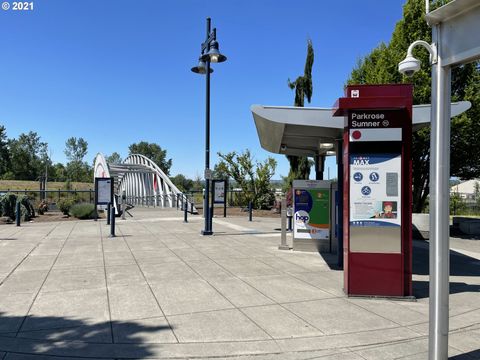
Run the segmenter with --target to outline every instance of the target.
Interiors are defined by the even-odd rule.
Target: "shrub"
[[[38,208],[37,210],[40,215],[42,215],[49,210],[48,206],[48,202],[46,200],[42,200],[38,206]]]
[[[17,201],[22,205],[23,205],[25,209],[25,213],[22,212],[25,221],[29,221],[31,219],[35,217],[35,211],[31,201],[30,200],[28,196],[22,195],[17,197]]]
[[[57,204],[59,209],[64,215],[69,216],[70,214],[70,210],[71,208],[75,203],[74,199],[61,199]]]
[[[8,217],[12,219],[15,219],[15,209],[17,197],[16,195],[11,193],[8,193],[0,197],[0,216],[3,216]]]
[[[15,174],[13,172],[9,171],[8,171],[2,175],[1,179],[6,180],[15,180]]]
[[[81,204],[76,204],[71,207],[70,212],[71,215],[79,219],[90,219],[94,218],[95,212],[95,207],[93,204],[87,203],[79,203]]]
[[[20,216],[23,221],[28,221],[35,216],[35,212],[32,204],[29,198],[26,195],[18,196],[12,193],[8,193],[0,197],[0,216],[7,217],[13,220],[16,219],[16,206],[17,202],[20,203]]]
[[[21,204],[20,207],[20,217],[21,221],[26,222],[30,220],[31,218],[29,214],[29,211],[25,205]],[[16,212],[15,217],[19,215]]]
[[[273,191],[269,191],[262,194],[256,198],[254,204],[256,209],[271,209],[274,204],[275,200],[275,196]]]

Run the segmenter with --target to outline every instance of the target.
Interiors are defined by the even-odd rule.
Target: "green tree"
[[[224,166],[219,166],[219,164],[215,164],[213,172],[213,178],[216,179],[227,179],[229,178],[229,174],[226,171]]]
[[[40,175],[44,173],[44,164],[43,160],[45,157],[47,146],[46,142],[42,142],[40,136],[35,132],[30,132],[26,134],[24,133],[19,135],[18,139],[10,139],[8,142],[8,146],[10,153],[10,170],[13,174],[14,179],[19,180],[36,180]]]
[[[288,85],[290,89],[295,90],[295,95],[294,106],[303,107],[305,99],[305,97],[310,104],[313,91],[312,70],[314,59],[314,52],[311,40],[307,40],[307,53],[304,71],[304,75],[299,77],[293,82],[288,79]],[[290,186],[294,179],[308,179],[310,174],[310,170],[313,163],[307,156],[299,156],[287,155],[290,165],[289,173],[286,179]]]
[[[473,63],[454,69],[452,73],[452,101],[467,100],[472,103],[471,109],[457,117],[452,121],[451,128],[451,175],[466,180],[472,179],[480,177],[480,152],[478,151],[480,144],[480,62]]]
[[[217,153],[222,160],[218,163],[218,170],[223,172],[236,181],[238,187],[242,189],[245,200],[245,204],[251,200],[254,207],[258,209],[267,209],[271,207],[274,201],[274,192],[270,184],[270,181],[275,172],[277,163],[275,159],[269,157],[263,162],[258,162],[254,163],[254,161],[248,149],[240,154],[234,151],[226,154]]]
[[[196,174],[196,175],[193,181],[193,185],[191,189],[191,191],[202,191],[204,188],[205,182],[199,174]]]
[[[72,137],[66,140],[66,146],[64,152],[68,160],[72,162],[82,162],[87,153],[88,149],[88,143],[81,137],[77,139],[76,137]]]
[[[67,162],[66,168],[67,180],[78,182],[89,182],[93,181],[93,168],[85,162]]]
[[[6,173],[10,171],[10,153],[9,151],[7,138],[6,129],[4,126],[0,126],[0,178],[2,178]]]
[[[145,156],[151,160],[160,167],[164,173],[168,176],[172,165],[172,159],[167,159],[167,151],[162,149],[158,144],[141,141],[142,142],[131,144],[129,147],[129,154],[140,154]]]
[[[474,199],[477,207],[480,206],[480,184],[477,180],[474,185]]]
[[[71,137],[66,141],[64,153],[69,161],[66,166],[66,171],[68,179],[72,181],[80,181],[87,182],[92,181],[93,176],[91,167],[89,166],[87,162],[84,162],[84,158],[88,151],[88,145],[87,141],[82,138]]]
[[[457,193],[453,193],[451,194],[450,195],[450,213],[451,215],[455,215],[464,214],[467,208],[465,200]]]
[[[391,40],[388,44],[382,43],[369,54],[358,62],[357,66],[352,72],[348,81],[349,84],[368,84],[401,83],[406,82],[414,84],[414,93],[413,98],[414,104],[430,104],[431,88],[431,69],[428,52],[419,48],[414,49],[414,54],[422,63],[421,69],[411,78],[404,77],[397,70],[398,63],[405,58],[407,47],[414,41],[420,39],[431,42],[431,30],[426,23],[424,18],[425,14],[424,1],[420,0],[408,0],[403,9],[403,17],[396,25]],[[467,100],[472,101],[472,109],[453,120],[451,130],[451,175],[466,179],[480,176],[480,154],[478,150],[480,143],[480,87],[478,62],[453,69],[452,76],[452,101]],[[426,127],[414,133],[412,146],[413,188],[413,212],[420,212],[424,209],[429,192],[430,128]]]
[[[48,179],[52,179],[54,174],[54,167],[51,158],[51,154],[50,157],[47,151],[48,151],[48,146],[45,146],[41,153],[41,158],[43,169],[43,173],[42,175],[46,176],[48,182]]]
[[[113,164],[117,164],[122,163],[122,159],[119,153],[115,152],[114,151],[111,155],[106,157],[106,158],[107,163]]]
[[[188,192],[192,190],[194,185],[194,181],[185,177],[183,174],[178,174],[175,176],[170,178],[171,180],[178,189],[183,192]]]
[[[65,166],[61,163],[55,163],[57,164],[53,165],[52,170],[48,173],[52,174],[48,177],[55,179],[54,180],[59,182],[63,182],[67,180],[67,174]]]

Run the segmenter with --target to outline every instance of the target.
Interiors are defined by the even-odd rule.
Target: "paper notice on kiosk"
[[[350,173],[350,226],[368,227],[373,226],[400,226],[401,222],[401,188],[400,184],[401,174],[401,158],[400,154],[351,154],[349,159]]]

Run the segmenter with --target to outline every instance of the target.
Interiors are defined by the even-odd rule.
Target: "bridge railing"
[[[196,213],[197,212],[194,198],[192,194],[184,193],[172,193],[168,194],[162,194],[150,195],[138,196],[126,194],[126,202],[132,204],[136,206],[155,207],[168,208],[173,208],[184,209],[185,203],[189,204],[188,205],[188,211]],[[193,204],[193,210],[191,209]]]

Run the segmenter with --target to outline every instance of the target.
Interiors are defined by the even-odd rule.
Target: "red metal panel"
[[[411,154],[412,132],[412,121],[406,121],[403,128],[403,138],[405,139],[402,143],[402,168],[403,172],[402,183],[403,186],[402,191],[402,219],[402,248],[403,258],[404,290],[404,296],[413,296],[412,281],[412,211],[413,205],[412,182],[412,158]]]
[[[345,88],[345,97],[351,97],[351,90],[359,90],[359,97],[386,97],[399,96],[407,98],[411,97],[413,92],[413,84],[380,84],[378,85],[350,85]]]
[[[343,236],[344,276],[344,289],[345,293],[349,294],[349,279],[348,275],[349,271],[349,207],[349,148],[349,134],[348,129],[345,129],[343,139],[343,173],[344,171],[343,181]]]
[[[411,154],[413,85],[408,84],[397,84],[393,85],[351,85],[346,88],[346,97],[339,99],[336,104],[336,109],[334,113],[337,116],[346,116],[356,110],[363,110],[396,112],[389,117],[393,121],[383,127],[402,127],[403,131],[402,142],[396,142],[398,151],[401,143],[402,164],[402,177],[401,181],[402,197],[402,237],[401,254],[363,253],[350,253],[349,248],[349,177],[349,154],[355,149],[349,145],[348,126],[344,134],[343,162],[344,166],[344,208],[343,212],[344,252],[344,289],[347,294],[352,295],[407,296],[412,295],[412,234],[411,213],[412,205],[412,171]],[[373,154],[383,148],[378,142],[372,142],[371,146],[364,142],[363,149]],[[393,144],[385,142],[385,146],[393,148]]]
[[[350,282],[349,287],[349,294],[358,295],[397,296],[404,296],[403,288],[402,263],[403,258],[402,254],[357,253],[349,253],[350,265],[349,278]]]
[[[405,102],[405,98],[401,97],[369,97],[365,98],[339,98],[336,104],[336,108],[333,115],[336,116],[343,116],[347,115],[349,111],[355,109],[355,110],[382,109],[390,109],[401,110],[406,108]]]

